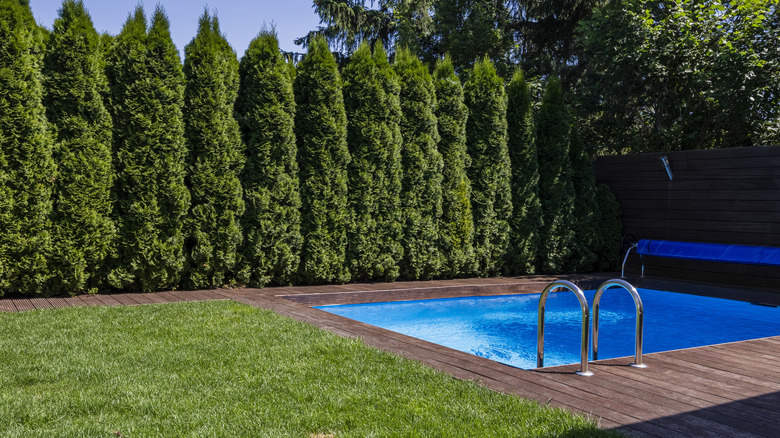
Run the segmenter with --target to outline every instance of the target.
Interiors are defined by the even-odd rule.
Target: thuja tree
[[[570,172],[575,196],[572,229],[574,236],[571,245],[572,254],[565,268],[566,272],[586,272],[591,270],[595,267],[597,260],[596,250],[601,244],[600,224],[601,218],[599,207],[596,196],[596,185],[593,165],[585,150],[583,142],[578,132],[576,125],[572,125],[569,151],[571,167]]]
[[[347,228],[349,221],[347,194],[347,174],[350,156],[347,144],[347,122],[338,67],[324,38],[315,38],[309,45],[307,54],[298,66],[294,87],[296,107],[295,130],[297,141],[301,199],[301,232],[303,239],[300,274],[304,283],[343,283],[349,281],[350,277],[346,262]]]
[[[620,246],[622,235],[622,225],[620,205],[608,185],[600,184],[597,187],[596,197],[599,208],[600,216],[599,231],[600,237],[596,251],[598,258],[598,263],[597,268],[599,271],[610,270],[616,270],[620,263],[621,251]]]
[[[571,162],[569,155],[569,146],[571,139],[571,119],[568,108],[564,102],[561,84],[558,79],[552,78],[547,85],[537,120],[537,143],[540,179],[539,190],[544,221],[541,233],[540,259],[542,271],[546,273],[561,273],[572,252],[572,243],[574,236],[572,228],[572,217],[574,213],[574,202],[575,194],[570,172]]]
[[[512,170],[512,198],[513,212],[510,222],[511,231],[510,244],[505,270],[508,274],[535,274],[538,264],[538,255],[540,243],[540,232],[543,222],[542,208],[539,193],[539,170],[535,128],[530,91],[522,71],[517,69],[507,87],[507,101],[508,147]]]
[[[436,115],[440,139],[438,148],[443,160],[442,197],[442,214],[439,227],[441,251],[444,257],[441,272],[443,276],[452,277],[472,274],[475,270],[473,246],[474,230],[471,202],[471,184],[466,171],[468,158],[466,146],[466,128],[468,113],[464,100],[463,90],[449,56],[436,64],[434,72],[436,97]]]
[[[52,185],[56,179],[55,166],[52,157],[52,141],[48,128],[42,101],[41,68],[43,48],[43,34],[35,22],[28,3],[15,0],[0,0],[0,295],[9,293],[38,294],[43,292],[47,276],[47,257],[51,249],[50,221]]]
[[[178,283],[185,262],[183,224],[189,206],[190,196],[185,183],[185,162],[186,148],[183,129],[182,114],[184,78],[178,52],[170,37],[169,22],[160,6],[155,11],[148,31],[143,9],[139,6],[126,22],[109,54],[107,71],[111,92],[111,110],[114,127],[114,165],[116,173],[114,219],[119,231],[117,260],[108,280],[117,288],[145,291],[175,287]]]
[[[239,280],[254,287],[269,284],[290,284],[299,268],[301,243],[300,220],[300,199],[296,144],[294,130],[295,102],[288,67],[279,50],[277,36],[271,32],[262,31],[251,43],[240,63],[239,73],[240,83],[236,112],[246,150],[246,164],[241,176],[246,206],[242,222],[245,234]]]
[[[472,162],[468,172],[472,185],[472,204],[475,226],[474,250],[478,266],[478,274],[482,276],[496,275],[501,272],[509,246],[509,221],[512,215],[511,192],[511,169],[507,146],[506,99],[503,82],[490,60],[485,58],[476,63],[464,87],[465,102],[469,110],[469,116],[467,124],[467,150]]]
[[[239,85],[237,56],[220,31],[218,20],[206,11],[200,18],[197,36],[185,47],[184,73],[186,78],[183,115],[188,148],[187,179],[192,198],[187,224],[186,249],[187,253],[186,286],[197,289],[218,287],[230,282],[236,266],[236,255],[242,239],[242,232],[239,221],[244,210],[243,194],[239,176],[244,159],[238,124],[233,115]]]
[[[400,99],[402,115],[400,126],[403,142],[401,154],[402,160],[402,181],[401,204],[403,232],[402,239],[403,257],[400,263],[400,270],[403,277],[410,279],[429,279],[438,274],[442,264],[442,255],[439,243],[439,222],[441,218],[443,167],[442,157],[437,148],[439,137],[435,112],[436,95],[433,80],[426,66],[406,49],[401,49],[396,52],[394,68],[398,76],[400,85]]]
[[[402,234],[400,212],[401,166],[400,152],[401,148],[399,87],[397,79],[387,60],[387,56],[381,44],[377,44],[373,55],[367,43],[363,43],[353,54],[343,73],[345,106],[348,120],[347,136],[349,149],[352,159],[349,169],[349,205],[351,222],[348,233],[348,262],[353,279],[358,281],[379,280],[394,280],[399,274],[398,264],[403,252],[400,240]]]
[[[56,294],[96,291],[104,275],[104,263],[111,250],[116,231],[110,216],[112,208],[111,195],[113,176],[111,161],[111,120],[100,93],[105,80],[99,55],[100,39],[81,1],[65,0],[50,35],[44,64],[45,106],[56,140],[53,155],[59,170],[54,184],[52,226],[53,249],[50,264],[51,278],[47,289]]]

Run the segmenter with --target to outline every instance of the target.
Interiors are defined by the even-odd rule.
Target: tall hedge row
[[[187,167],[187,183],[192,199],[186,226],[185,250],[187,255],[184,287],[197,289],[217,287],[234,282],[237,268],[237,252],[241,245],[243,236],[240,220],[244,212],[244,204],[242,186],[239,176],[245,160],[238,124],[233,114],[239,85],[237,56],[220,31],[218,20],[206,11],[200,18],[197,36],[185,47],[184,73],[186,78],[183,115],[188,148]]]
[[[53,156],[58,166],[58,176],[54,181],[52,223],[52,251],[49,263],[50,278],[47,289],[56,295],[75,290],[87,290],[94,291],[103,286],[104,268],[113,248],[116,232],[111,216],[112,208],[111,193],[114,177],[111,156],[112,121],[101,96],[101,88],[104,84],[99,37],[81,1],[65,0],[50,35],[43,69],[46,113],[55,139]]]
[[[250,44],[240,63],[239,70],[240,84],[235,112],[246,149],[246,165],[241,175],[246,206],[242,222],[245,232],[245,238],[241,254],[242,258],[238,278],[241,283],[262,287],[267,284],[290,284],[296,277],[300,261],[301,236],[300,227],[300,195],[296,141],[294,132],[295,102],[289,69],[279,50],[277,36],[271,31],[262,31]]]
[[[534,114],[529,86],[519,71],[506,87],[488,59],[477,63],[463,87],[448,58],[439,62],[433,74],[406,50],[399,49],[392,64],[382,46],[360,46],[340,73],[324,39],[314,39],[305,58],[297,66],[281,57],[274,32],[261,31],[239,62],[208,10],[201,16],[197,36],[186,46],[184,68],[170,37],[168,20],[159,6],[148,24],[141,6],[130,15],[119,36],[97,35],[81,0],[65,0],[51,34],[39,29],[24,1],[0,1],[0,294],[69,294],[106,289],[148,291],[181,287],[196,289],[227,285],[312,284],[544,272],[557,273],[614,267],[620,236],[619,206],[606,187],[595,188],[592,168],[555,79],[550,80],[539,110]]]

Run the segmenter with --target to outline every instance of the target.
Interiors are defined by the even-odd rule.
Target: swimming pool
[[[536,368],[536,337],[539,294],[439,299],[325,306],[314,307],[328,312],[524,369]],[[644,353],[649,353],[780,335],[780,309],[731,300],[645,289],[638,289],[644,305]],[[579,363],[581,308],[574,294],[567,292],[554,292],[549,295],[546,306],[545,339],[545,366]],[[631,296],[626,290],[610,289],[603,294],[600,305],[599,360],[634,355],[635,307]],[[596,291],[585,291],[590,307]]]

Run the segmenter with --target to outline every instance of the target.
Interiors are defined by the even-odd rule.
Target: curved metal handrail
[[[550,292],[555,289],[565,289],[574,293],[577,297],[580,303],[582,310],[581,364],[581,369],[575,374],[586,376],[593,376],[592,372],[588,371],[588,353],[589,331],[589,309],[587,301],[581,289],[569,281],[559,280],[548,285],[540,296],[538,308],[537,357],[537,367],[543,367],[544,357],[544,336],[545,306],[547,298]]]
[[[630,292],[635,302],[636,312],[635,352],[634,362],[630,364],[632,367],[643,368],[648,367],[642,361],[643,333],[643,305],[640,297],[635,287],[626,281],[621,279],[612,279],[603,283],[598,289],[594,297],[593,306],[593,359],[598,361],[598,341],[600,300],[604,291],[612,287],[620,287]]]

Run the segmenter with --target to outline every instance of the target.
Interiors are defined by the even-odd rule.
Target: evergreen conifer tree
[[[143,8],[139,6],[126,22],[108,56],[107,70],[111,92],[111,110],[114,127],[114,165],[116,173],[114,219],[118,229],[118,256],[109,280],[116,288],[147,291],[177,287],[185,263],[183,224],[189,206],[190,196],[185,184],[186,148],[183,130],[182,115],[184,80],[179,54],[170,37],[169,22],[160,6],[155,11],[148,32]]]
[[[564,102],[560,80],[552,77],[547,85],[537,120],[537,143],[540,180],[539,189],[544,221],[541,234],[542,243],[540,249],[541,270],[545,273],[556,274],[562,273],[571,254],[574,235],[572,227],[575,194],[571,176],[571,162],[569,156],[569,147],[571,139],[571,118],[567,107]]]
[[[95,291],[103,282],[105,262],[111,251],[116,232],[111,217],[111,190],[114,176],[111,161],[111,119],[102,101],[101,88],[106,82],[99,54],[99,37],[81,0],[65,0],[50,36],[44,66],[44,101],[56,142],[53,155],[59,170],[54,184],[52,226],[53,251],[50,266],[51,278],[47,289],[55,294]]]
[[[11,0],[0,0],[0,295],[9,293],[42,294],[48,275],[46,262],[51,250],[50,220],[52,188],[57,176],[52,154],[52,141],[42,102],[41,69],[44,40],[44,34],[35,22],[27,1]]]
[[[347,173],[350,160],[346,134],[347,122],[338,67],[324,38],[316,38],[310,43],[307,54],[298,66],[294,88],[296,105],[295,132],[297,140],[301,198],[301,231],[303,239],[301,254],[301,279],[307,283],[343,283],[349,281],[349,271],[346,264],[347,228],[349,221],[347,194]]]
[[[244,154],[237,122],[233,113],[239,85],[237,56],[220,31],[218,19],[205,11],[199,21],[198,35],[185,47],[184,73],[187,80],[184,97],[184,125],[189,150],[187,180],[192,200],[187,226],[186,247],[188,262],[185,285],[193,289],[215,288],[230,282],[235,273],[237,253],[242,240],[240,220],[244,210],[243,194],[239,176],[244,160]]]
[[[352,159],[349,171],[349,208],[352,216],[348,236],[348,250],[347,257],[353,279],[358,281],[379,280],[394,280],[400,274],[398,265],[403,253],[400,238],[402,233],[400,211],[401,167],[401,151],[399,86],[397,78],[389,64],[385,50],[377,43],[373,55],[367,43],[363,43],[353,54],[343,73],[345,106],[348,120],[347,136],[349,149]]]
[[[469,170],[469,177],[472,183],[472,204],[475,226],[475,237],[474,246],[479,275],[484,276],[496,275],[501,272],[509,246],[509,221],[512,215],[511,192],[511,168],[507,147],[506,98],[503,83],[491,61],[485,58],[476,63],[464,88],[465,101],[469,111],[467,126],[467,149],[472,161]]]
[[[597,267],[598,271],[614,270],[618,269],[622,255],[620,246],[623,234],[622,229],[621,211],[619,203],[610,189],[606,184],[598,184],[596,195],[601,221],[599,225],[600,238],[596,250],[598,257],[598,263]]]
[[[471,275],[476,269],[473,249],[474,227],[471,202],[471,183],[467,175],[467,164],[470,160],[466,147],[466,128],[468,116],[468,110],[465,105],[462,85],[455,74],[453,64],[448,56],[443,61],[438,62],[434,71],[436,98],[436,114],[440,139],[438,147],[443,159],[442,200],[442,214],[439,228],[441,249],[444,256],[441,274],[447,277]]]
[[[403,257],[400,264],[400,272],[403,277],[414,280],[432,278],[438,274],[442,265],[442,256],[439,243],[439,223],[441,219],[443,164],[442,157],[437,148],[439,137],[435,113],[436,99],[434,83],[427,67],[407,49],[398,49],[396,55],[394,67],[400,83],[400,100],[402,115],[400,126],[403,140],[402,153],[402,180],[401,203],[403,226]]]
[[[512,166],[512,194],[513,214],[510,222],[511,230],[510,247],[505,271],[510,274],[533,274],[537,271],[540,234],[543,222],[541,203],[539,196],[539,170],[537,152],[535,127],[533,117],[530,91],[522,71],[517,69],[507,87],[507,102],[508,146],[510,159]]]
[[[572,182],[575,196],[574,203],[574,212],[572,228],[574,235],[571,246],[572,253],[566,268],[566,272],[587,272],[596,268],[597,258],[596,250],[601,247],[601,237],[600,227],[601,217],[596,192],[596,185],[592,162],[586,152],[581,138],[575,125],[572,125],[569,152],[571,166]]]
[[[247,161],[241,177],[243,185],[246,208],[242,222],[245,234],[239,280],[247,284],[261,287],[267,284],[289,284],[297,273],[300,260],[301,237],[300,228],[300,199],[296,143],[294,131],[295,103],[288,67],[279,50],[277,36],[271,32],[262,31],[251,43],[240,63],[239,73],[240,83],[236,114],[246,149]]]

